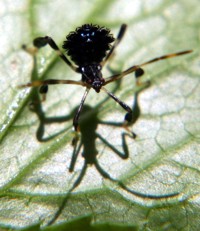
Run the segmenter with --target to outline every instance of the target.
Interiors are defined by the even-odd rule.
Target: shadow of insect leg
[[[72,157],[70,164],[69,171],[69,172],[73,172],[77,158],[80,152],[80,150],[83,144],[80,142],[79,146],[77,142],[76,143],[74,146]]]
[[[73,190],[80,184],[86,172],[87,168],[87,161],[85,161],[82,169],[78,177],[72,186],[69,190],[66,195],[62,201],[62,202],[58,210],[54,215],[52,219],[49,221],[47,225],[51,225],[56,221],[63,211],[67,203],[67,202],[72,194]]]
[[[63,116],[47,117],[43,109],[38,92],[35,88],[32,97],[32,101],[29,106],[30,110],[36,114],[38,118],[39,122],[39,125],[36,132],[36,137],[39,142],[46,142],[53,139],[59,135],[67,131],[65,130],[67,129],[62,129],[62,130],[54,134],[47,137],[44,137],[45,133],[45,126],[48,125],[55,123],[61,123],[66,122],[72,119],[73,117],[73,113],[68,114],[70,115]]]
[[[162,195],[158,195],[146,194],[138,192],[127,187],[124,183],[117,179],[112,178],[99,164],[97,160],[94,163],[95,166],[98,171],[102,176],[104,178],[116,183],[117,184],[123,189],[127,192],[135,196],[146,199],[165,199],[177,196],[180,193],[175,193]]]
[[[102,136],[98,134],[97,133],[97,137],[108,147],[115,153],[120,157],[123,159],[127,159],[129,157],[129,153],[128,146],[126,142],[126,138],[124,137],[129,136],[127,137],[133,138],[130,134],[124,133],[122,133],[122,144],[123,152],[121,152],[111,144],[105,139]]]

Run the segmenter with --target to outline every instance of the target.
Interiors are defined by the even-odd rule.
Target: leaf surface
[[[0,1],[0,45],[1,107],[0,162],[1,167],[0,188],[0,226],[15,228],[32,228],[38,225],[45,226],[54,218],[60,209],[59,217],[52,223],[56,225],[61,222],[65,225],[78,224],[83,217],[83,227],[89,231],[88,224],[93,223],[94,229],[105,230],[106,224],[124,225],[119,230],[133,230],[137,227],[150,230],[197,230],[199,226],[200,156],[199,146],[200,114],[200,89],[199,78],[200,74],[199,41],[199,21],[200,7],[197,0],[161,1],[67,1],[29,1],[21,0],[20,2]],[[121,107],[103,93],[97,94],[91,89],[81,119],[84,137],[89,137],[90,142],[86,141],[81,148],[73,173],[68,172],[73,151],[71,143],[73,137],[72,120],[84,92],[83,87],[61,85],[50,87],[46,101],[40,105],[36,89],[17,89],[18,85],[37,79],[46,79],[51,78],[79,80],[81,77],[64,64],[48,46],[38,52],[35,66],[33,56],[22,50],[22,44],[26,44],[30,47],[34,37],[50,35],[60,47],[67,34],[85,23],[91,23],[109,27],[116,38],[121,23],[127,23],[128,29],[108,67],[104,68],[103,73],[105,77],[112,75],[112,71],[117,73],[130,67],[161,55],[189,49],[194,49],[193,53],[146,66],[142,82],[151,81],[151,86],[143,90],[135,84],[134,74],[130,74],[122,80],[111,84],[107,88],[132,108],[136,114],[136,120],[129,129],[138,135],[135,140],[126,136],[126,142],[129,153],[129,159],[122,159],[118,154],[123,154],[126,146],[122,141],[123,128],[118,126],[123,121],[125,113]],[[146,195],[164,196],[178,193],[175,197],[161,198],[143,198],[129,192],[110,180],[102,176],[94,165],[88,165],[79,185],[69,194],[70,190],[80,175],[84,165],[84,159],[81,153],[98,153],[97,160],[102,169],[114,179],[118,179],[130,190]],[[36,113],[28,107],[31,101],[36,102]],[[44,128],[43,143],[38,140],[41,136]],[[112,225],[108,225],[107,230],[115,229]],[[51,229],[60,230],[57,225]],[[104,225],[95,227],[99,222]]]

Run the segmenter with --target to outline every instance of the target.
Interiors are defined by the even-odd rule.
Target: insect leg
[[[82,112],[83,105],[90,89],[91,88],[86,88],[85,92],[82,98],[81,102],[77,111],[75,115],[73,120],[73,124],[75,132],[75,136],[72,141],[72,145],[74,146],[76,145],[79,138],[78,135],[79,129],[80,131],[78,121],[80,116],[81,110]]]
[[[151,63],[166,59],[171,58],[182,55],[187,54],[192,52],[192,50],[185,50],[187,51],[183,51],[175,53],[164,55],[150,60],[139,65],[136,65],[131,67],[119,74],[114,75],[109,77],[105,79],[105,81],[104,85],[106,85],[111,82],[115,81],[122,78],[127,75],[133,72],[136,72],[136,79],[144,74],[142,67]]]
[[[128,132],[132,134],[133,137],[135,137],[135,134],[130,131],[127,126],[129,122],[130,123],[132,120],[133,116],[133,112],[131,108],[125,103],[115,96],[115,95],[108,91],[103,87],[101,89],[105,91],[103,92],[105,92],[120,105],[123,109],[127,111],[127,112],[124,119],[125,120],[123,126]]]
[[[39,92],[42,96],[42,101],[43,103],[46,99],[46,95],[48,91],[48,85],[42,85],[39,90]]]
[[[101,63],[101,66],[105,65],[105,64],[111,57],[115,49],[118,45],[122,39],[125,33],[127,26],[126,24],[122,24],[120,28],[119,32],[114,44],[109,52],[105,58]]]
[[[174,197],[179,195],[179,193],[177,192],[169,194],[162,195],[158,195],[146,194],[138,192],[129,188],[123,183],[119,180],[112,178],[99,164],[97,160],[94,163],[95,166],[98,171],[102,176],[103,178],[108,179],[113,182],[117,183],[119,186],[120,187],[126,191],[126,192],[130,193],[135,196],[142,198],[151,199],[164,199]]]
[[[85,174],[87,169],[87,164],[85,160],[84,165],[78,177],[72,186],[69,190],[66,195],[62,201],[62,203],[52,219],[48,222],[48,225],[51,225],[55,223],[55,222],[61,214],[66,205],[67,202],[71,195],[71,194],[76,187],[78,187],[78,186],[81,182]]]
[[[51,48],[55,50],[60,57],[62,59],[63,59],[66,64],[70,66],[74,71],[78,72],[78,68],[73,65],[60,50],[52,38],[48,36],[44,36],[46,37],[39,37],[34,39],[33,42],[34,46],[38,48],[40,48],[47,45],[48,44]]]
[[[18,88],[35,87],[42,87],[41,93],[45,93],[45,90],[48,90],[48,88],[44,87],[43,86],[59,84],[72,84],[76,85],[87,86],[81,81],[65,80],[51,79],[46,80],[42,81],[38,80],[25,84],[22,84],[18,86]]]
[[[65,80],[49,79],[47,80],[43,80],[45,81],[39,80],[37,80],[29,83],[18,85],[18,88],[35,87],[40,87],[39,92],[42,96],[42,98],[41,102],[44,102],[46,99],[46,95],[48,91],[48,85],[63,84],[71,84],[85,86],[85,84],[81,81]],[[36,103],[38,103],[37,101]]]

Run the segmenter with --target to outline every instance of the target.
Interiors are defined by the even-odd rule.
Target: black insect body
[[[86,24],[81,27],[77,28],[75,32],[71,32],[66,38],[66,41],[64,41],[63,48],[67,51],[67,55],[69,55],[76,65],[80,67],[85,65],[96,64],[100,64],[103,59],[106,55],[106,51],[110,50],[111,46],[110,44],[115,40],[108,29],[102,27]]]
[[[90,85],[98,93],[105,82],[102,76],[101,70],[102,68],[100,64],[105,56],[108,50],[110,50],[111,46],[110,44],[114,41],[114,39],[109,30],[103,27],[95,26],[86,24],[81,27],[77,28],[75,32],[71,32],[67,37],[65,42],[64,40],[63,48],[67,51],[67,53],[78,67],[78,71],[82,74],[82,81]]]
[[[48,85],[57,84],[72,84],[84,86],[86,89],[73,120],[73,125],[76,132],[79,131],[78,121],[86,98],[89,91],[92,87],[98,94],[102,90],[108,94],[113,99],[127,112],[125,116],[125,121],[124,125],[131,121],[133,117],[131,108],[106,89],[104,86],[114,81],[118,80],[131,73],[134,72],[138,83],[138,78],[144,74],[142,67],[146,65],[157,61],[189,53],[192,51],[188,50],[176,53],[166,55],[150,60],[139,65],[135,65],[120,73],[106,78],[103,77],[101,72],[102,68],[112,55],[115,49],[123,37],[127,27],[125,24],[122,24],[116,40],[107,28],[96,25],[89,24],[85,24],[69,34],[64,42],[63,47],[67,54],[76,65],[72,64],[60,50],[52,38],[47,36],[43,37],[39,37],[34,40],[33,43],[36,48],[40,48],[48,44],[51,48],[55,50],[58,54],[75,72],[80,73],[82,77],[80,81],[50,79],[42,81],[38,80],[24,85],[20,85],[20,87],[36,87],[40,86],[40,91],[44,96],[48,90]],[[73,139],[73,143],[77,143],[77,136]]]

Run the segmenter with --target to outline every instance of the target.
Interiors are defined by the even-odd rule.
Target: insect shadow
[[[111,143],[97,132],[97,128],[99,124],[107,126],[122,127],[123,123],[111,122],[105,121],[101,121],[98,117],[98,111],[99,105],[97,105],[93,108],[87,105],[83,109],[82,115],[80,119],[80,130],[81,136],[79,141],[74,145],[71,162],[69,168],[69,172],[73,172],[75,166],[76,160],[82,149],[82,157],[84,158],[84,162],[83,166],[79,175],[71,187],[62,201],[60,206],[58,210],[54,215],[54,217],[48,222],[48,226],[54,223],[60,215],[65,207],[68,200],[72,193],[75,188],[77,188],[83,179],[86,173],[88,166],[93,165],[102,177],[116,183],[118,186],[127,192],[135,196],[146,199],[164,199],[176,196],[180,193],[175,193],[163,195],[154,195],[141,193],[133,190],[127,187],[124,183],[119,180],[114,178],[99,165],[97,157],[98,153],[98,148],[96,145],[96,140],[98,139],[113,151],[117,155],[123,159],[127,159],[129,156],[129,151],[126,139],[129,135],[133,140],[133,136],[131,135],[125,130],[121,134],[122,151],[120,151]],[[71,120],[77,108],[74,109],[69,115],[58,117],[46,117],[45,113],[43,110],[41,103],[31,103],[31,110],[35,112],[38,117],[40,122],[37,131],[36,136],[39,142],[46,142],[65,132],[65,129],[48,137],[44,137],[45,130],[45,126],[54,123],[62,123]],[[148,82],[135,93],[132,107],[133,113],[133,117],[132,121],[130,125],[133,125],[137,121],[140,116],[140,108],[138,102],[138,98],[140,93],[149,87],[150,83]],[[35,91],[33,96],[33,100],[39,100],[39,94]]]

